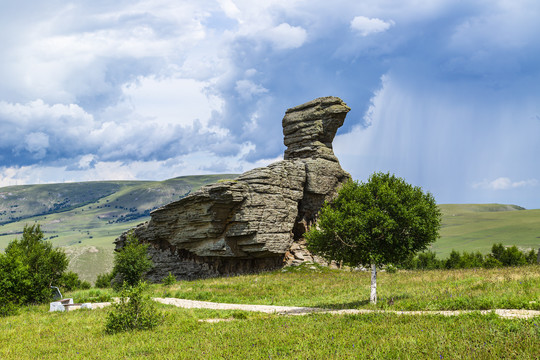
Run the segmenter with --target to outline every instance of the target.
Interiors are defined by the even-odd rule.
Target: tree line
[[[526,251],[519,250],[516,246],[506,247],[499,243],[492,245],[491,253],[484,255],[478,251],[474,252],[466,252],[468,251],[459,252],[453,249],[448,257],[443,259],[437,258],[435,252],[431,251],[423,252],[416,255],[397,265],[398,268],[407,269],[454,269],[477,268],[490,268],[512,266],[520,266],[530,264],[536,264],[538,260],[538,253],[533,249]]]

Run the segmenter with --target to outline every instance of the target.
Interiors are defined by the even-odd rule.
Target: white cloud
[[[274,48],[282,50],[285,49],[292,49],[297,48],[303,45],[307,38],[307,33],[305,29],[299,26],[292,26],[286,23],[282,23],[268,31],[265,36],[270,40],[274,47]]]
[[[229,156],[221,156],[205,151],[194,151],[189,154],[177,156],[166,160],[132,161],[128,162],[122,161],[97,161],[91,156],[85,156],[80,159],[81,168],[72,168],[64,166],[44,166],[36,165],[16,167],[0,167],[0,187],[29,184],[52,183],[109,180],[163,180],[179,176],[199,174],[232,173],[241,173],[256,167],[261,167],[282,159],[281,155],[275,158],[261,159],[251,163],[242,158],[254,148],[253,144],[245,143],[237,155]]]
[[[491,181],[485,180],[481,182],[473,184],[473,188],[478,188],[492,190],[506,190],[519,188],[532,187],[539,185],[539,181],[535,179],[522,180],[518,181],[513,181],[509,178],[505,177],[500,177]]]
[[[220,111],[208,97],[205,90],[209,85],[209,83],[195,80],[174,77],[165,77],[159,78],[155,76],[139,77],[134,81],[123,86],[123,92],[136,114],[156,124],[172,124],[191,125],[197,118],[205,127],[211,115],[212,111]]]
[[[84,169],[88,169],[93,168],[96,162],[96,156],[92,154],[82,155],[78,163],[78,165],[79,169],[83,170]]]
[[[124,3],[103,7],[84,4],[56,5],[57,16],[36,19],[25,24],[25,34],[28,38],[0,54],[0,77],[10,81],[4,83],[1,90],[23,94],[29,99],[41,98],[46,102],[74,103],[84,96],[111,94],[123,83],[123,78],[151,71],[160,71],[165,62],[174,62],[207,37],[205,28],[201,23],[209,14],[205,7],[194,3],[162,1],[135,1],[129,4]],[[114,68],[120,62],[124,62],[126,67]]]
[[[33,101],[25,104],[0,102],[0,159],[4,165],[12,162],[1,155],[11,153],[10,158],[22,164],[29,164],[53,156],[49,161],[71,161],[73,167],[84,167],[93,162],[84,155],[91,154],[98,160],[114,160],[122,158],[126,160],[161,159],[195,150],[199,147],[206,147],[214,142],[224,140],[228,135],[228,131],[217,124],[208,124],[212,111],[220,111],[221,102],[213,96],[205,94],[205,85],[194,80],[144,78],[131,87],[126,87],[123,101],[101,113],[97,119],[87,113],[79,105],[47,104],[40,100]]]
[[[35,159],[42,159],[50,146],[61,147],[67,144],[72,144],[75,138],[87,139],[88,135],[97,124],[92,115],[87,113],[79,106],[75,104],[66,105],[62,104],[48,105],[40,99],[23,104],[19,103],[9,103],[0,101],[0,143],[1,148],[10,148],[15,152],[25,150],[32,153]],[[24,144],[19,140],[24,138]],[[54,140],[54,145],[50,142]]]
[[[253,96],[263,94],[268,92],[268,90],[262,86],[254,83],[250,80],[244,80],[238,80],[236,83],[235,89],[241,97],[245,100],[252,100]]]
[[[241,12],[232,0],[218,0],[218,2],[226,15],[231,18],[233,19],[237,19],[240,15]]]
[[[370,18],[363,16],[357,16],[351,21],[350,25],[351,29],[359,32],[361,36],[365,36],[376,33],[383,32],[387,30],[395,24],[393,20],[386,21],[376,18]]]

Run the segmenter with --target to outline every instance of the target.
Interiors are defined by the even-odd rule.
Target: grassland
[[[479,310],[499,308],[506,308],[540,310],[540,265],[511,268],[454,270],[412,271],[400,271],[394,274],[382,272],[377,277],[378,305],[369,305],[370,279],[370,272],[333,270],[312,265],[305,265],[268,273],[182,282],[170,287],[154,287],[154,297],[170,297],[217,302],[250,304],[316,307],[338,309],[349,308],[368,309],[415,310]]]
[[[436,252],[439,257],[447,257],[452,249],[460,251],[479,251],[484,254],[489,253],[493,243],[501,243],[506,246],[516,245],[523,250],[540,248],[540,209],[532,210],[525,210],[517,206],[511,205],[489,204],[449,204],[440,206],[443,216],[441,238],[432,246],[432,250]]]
[[[18,316],[0,320],[0,357],[6,359],[52,359],[73,358],[96,359],[347,359],[492,359],[498,358],[513,359],[536,359],[540,356],[538,320],[502,320],[494,316],[470,315],[448,318],[440,316],[404,316],[385,314],[335,316],[329,315],[312,315],[303,317],[217,312],[177,309],[161,306],[166,315],[164,323],[155,330],[108,335],[103,330],[107,310],[82,311],[48,314],[46,307],[41,307]],[[209,323],[198,320],[217,317],[235,319],[227,322]]]
[[[163,324],[155,330],[108,335],[103,330],[108,309],[62,313],[47,313],[48,306],[30,306],[18,315],[0,319],[0,358],[34,359],[86,358],[93,359],[141,358],[171,359],[266,359],[270,358],[317,359],[371,358],[376,359],[538,359],[540,355],[540,317],[526,320],[499,318],[495,315],[482,315],[478,313],[449,317],[430,315],[401,316],[396,314],[381,313],[362,315],[340,315],[316,314],[305,316],[284,316],[236,311],[190,310],[158,305],[165,314]],[[181,282],[171,286],[152,285],[154,295],[176,294],[186,297],[226,302],[370,308],[365,299],[369,298],[369,274],[314,268],[304,266],[295,270],[226,278]],[[447,308],[449,304],[461,304],[451,298],[492,298],[492,305],[510,303],[514,292],[518,303],[529,307],[531,301],[540,302],[540,266],[527,266],[518,268],[479,270],[398,272],[394,274],[381,273],[379,277],[379,291],[383,298],[394,295],[395,305],[384,305],[391,308]],[[468,300],[471,309],[482,309],[484,303]],[[77,298],[95,291],[72,293]],[[231,321],[213,322],[200,321],[210,319],[225,319]]]

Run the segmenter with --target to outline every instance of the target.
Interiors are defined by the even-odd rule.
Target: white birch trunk
[[[375,304],[377,303],[376,281],[377,275],[376,264],[372,264],[371,267],[372,267],[371,280],[371,286],[370,303]]]

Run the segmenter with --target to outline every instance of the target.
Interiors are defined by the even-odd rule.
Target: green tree
[[[521,252],[515,245],[510,247],[506,248],[502,258],[501,261],[505,266],[519,266],[527,264],[527,262],[526,255],[522,252]]]
[[[44,302],[50,300],[51,296],[50,286],[59,283],[68,264],[68,260],[63,250],[53,247],[52,243],[48,241],[44,241],[43,233],[39,225],[26,226],[23,228],[23,234],[20,240],[16,239],[9,243],[5,251],[3,262],[9,263],[9,266],[2,266],[3,275],[12,280],[3,283],[0,287],[0,293],[8,292],[10,296],[14,296],[19,304]]]
[[[126,237],[126,240],[123,248],[114,254],[114,264],[113,273],[117,284],[121,284],[126,283],[127,285],[132,287],[137,285],[142,280],[144,275],[153,265],[147,254],[148,244],[142,244],[133,234],[133,232],[129,232]]]
[[[331,203],[326,203],[321,210],[316,224],[305,235],[309,250],[328,260],[342,261],[348,265],[354,266],[371,264],[371,290],[370,303],[377,303],[376,282],[377,266],[390,263],[400,263],[419,251],[425,250],[427,246],[437,239],[441,220],[441,214],[432,195],[428,193],[424,193],[420,187],[415,187],[407,183],[402,179],[388,173],[375,173],[364,183],[349,181],[339,190],[337,198]]]
[[[491,256],[495,259],[501,262],[504,256],[505,252],[505,247],[501,244],[503,243],[497,243],[492,245]]]
[[[500,243],[492,245],[491,256],[502,263],[503,266],[518,266],[527,264],[527,256],[522,252],[515,246],[510,247],[506,248]]]
[[[15,314],[17,311],[17,305],[27,303],[28,293],[31,288],[31,278],[28,270],[28,266],[24,264],[20,258],[9,257],[0,253],[0,317]]]

